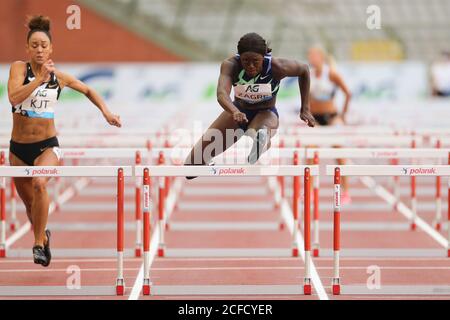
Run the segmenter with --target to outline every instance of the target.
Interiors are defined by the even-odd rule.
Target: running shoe
[[[187,176],[185,177],[187,180],[191,180],[197,178],[197,176]],[[213,166],[216,164],[212,161],[207,165],[209,166]]]
[[[34,263],[36,264],[40,264],[44,266],[48,266],[49,262],[45,253],[44,247],[37,245],[33,247],[33,255]]]
[[[253,144],[252,149],[249,155],[248,156],[248,163],[251,164],[255,164],[263,153],[268,141],[268,135],[266,130],[264,129],[259,129],[257,133],[257,135],[256,139]]]
[[[47,237],[47,242],[44,246],[44,252],[46,256],[48,261],[47,264],[43,264],[44,267],[46,267],[50,264],[52,256],[51,255],[50,246],[50,242],[51,234],[50,230],[47,229],[45,232]]]

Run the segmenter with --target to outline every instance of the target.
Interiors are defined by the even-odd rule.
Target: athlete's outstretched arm
[[[220,75],[219,77],[217,89],[217,100],[224,110],[228,112],[233,115],[233,119],[239,123],[245,122],[246,124],[248,121],[245,114],[240,112],[238,108],[234,105],[230,97],[231,90],[232,86],[232,73],[233,65],[231,61],[225,60],[221,65]]]
[[[310,111],[309,99],[310,83],[310,74],[308,66],[297,61],[279,58],[273,58],[272,65],[274,72],[275,77],[280,80],[286,77],[298,77],[299,88],[300,90],[301,100],[300,119],[306,122],[307,126],[314,127],[315,123],[315,120]]]
[[[337,85],[344,93],[345,95],[345,99],[342,114],[341,116],[343,121],[345,122],[345,116],[348,110],[350,99],[351,101],[351,93],[345,82],[344,82],[342,78],[339,74],[334,71],[330,71],[330,75],[329,76],[331,81]]]
[[[60,86],[67,86],[85,95],[102,113],[105,118],[109,124],[117,127],[121,127],[120,116],[111,113],[104,102],[102,98],[91,88],[81,81],[74,77],[70,75],[63,73],[59,72],[55,72],[56,75],[60,82]]]

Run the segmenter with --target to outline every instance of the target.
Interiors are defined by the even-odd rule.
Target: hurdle
[[[9,226],[9,230],[14,231],[20,226],[19,221],[17,218],[17,210],[16,203],[17,205],[16,192],[16,188],[14,184],[14,180],[11,179],[9,195],[10,201],[11,216],[11,220]],[[5,198],[5,200],[2,200],[2,206],[0,210],[1,221],[6,223],[6,178],[2,177],[0,183],[0,198]],[[6,150],[0,150],[0,166],[4,166],[6,162],[5,157]],[[0,257],[2,257],[3,251],[5,249],[0,247]]]
[[[362,147],[377,146],[392,146],[401,147],[399,146],[410,147],[412,139],[415,139],[418,147],[423,145],[423,139],[418,136],[381,136],[374,134],[339,136],[326,136],[328,135],[299,137],[298,135],[287,135],[277,134],[271,139],[275,146],[278,141],[284,140],[285,147],[295,147],[299,141],[303,145],[314,145],[323,146],[342,145]],[[154,147],[163,147],[168,144],[180,148],[191,148],[197,137],[177,135],[164,137],[158,136],[157,138],[147,135],[132,135],[127,137],[119,136],[115,136],[109,140],[104,137],[84,137],[83,141],[80,141],[79,137],[71,136],[63,136],[59,138],[61,144],[68,148],[132,148],[136,149],[141,148],[146,149],[149,139]],[[0,146],[6,148],[7,144],[1,144]]]
[[[11,212],[10,231],[15,231],[19,228],[20,224],[20,222],[17,217],[17,196],[15,184],[13,178],[11,178],[10,185],[10,204]]]
[[[187,176],[210,177],[215,177],[226,176],[230,177],[273,176],[304,176],[305,186],[310,186],[309,177],[318,175],[318,166],[312,166],[289,165],[273,166],[176,166],[158,165],[156,166],[138,166],[134,167],[134,175],[143,179],[143,192],[144,196],[143,203],[144,231],[144,262],[143,286],[142,289],[143,295],[150,295],[152,291],[152,285],[150,277],[149,253],[150,243],[150,220],[153,207],[150,194],[150,179],[160,177],[183,177]],[[304,240],[305,258],[305,272],[303,288],[304,294],[311,294],[311,276],[310,271],[311,257],[310,250],[311,246],[310,227],[310,188],[306,187],[304,195],[304,220],[305,236]],[[298,244],[295,237],[293,243],[298,248]],[[298,223],[293,227],[298,229]]]
[[[330,147],[338,145],[340,146],[355,147],[377,147],[381,146],[386,147],[409,147],[414,140],[417,146],[423,146],[423,141],[420,137],[410,136],[390,136],[368,135],[362,135],[336,136],[338,135],[328,136],[324,135],[320,136],[306,136],[304,137],[288,135],[290,136],[280,136],[280,139],[283,138],[286,147],[296,147],[299,143],[304,146],[317,146],[324,147],[326,146]],[[277,134],[273,139],[277,137]]]
[[[286,123],[280,123],[280,127],[279,132],[284,134],[303,135],[370,135],[374,134],[382,136],[396,135],[397,136],[419,136],[425,139],[430,139],[431,137],[442,136],[450,136],[450,130],[445,128],[423,127],[411,129],[409,128],[384,126],[365,126],[321,127],[315,127],[313,131],[305,125],[303,126],[295,126],[293,127]]]
[[[5,177],[1,176],[0,177],[0,232],[1,232],[0,239],[0,258],[6,257],[6,181]],[[5,164],[5,155],[3,151],[0,154],[0,168],[3,168]]]
[[[83,160],[89,159],[91,160],[108,158],[109,159],[131,160],[134,159],[134,165],[141,165],[144,158],[151,162],[153,154],[151,148],[151,143],[147,140],[147,148],[67,148],[61,149],[62,157],[66,159]],[[141,257],[142,251],[142,232],[141,199],[141,179],[136,178],[135,185],[135,223],[136,227],[135,234],[135,242],[134,257]]]
[[[169,148],[167,143],[165,147],[158,147],[154,148],[151,140],[146,140],[146,148],[61,148],[61,154],[63,159],[76,161],[83,160],[113,159],[122,160],[134,160],[134,165],[140,165],[145,160],[147,165],[163,160],[169,164],[181,164],[180,159],[185,158],[190,151],[190,148]],[[141,196],[141,179],[137,178],[135,192],[135,205],[136,243],[134,253],[134,257],[140,257],[142,252],[142,235]],[[159,223],[164,224],[167,230],[170,224],[166,222],[169,216],[165,217],[164,212],[164,203],[167,198],[170,185],[170,179],[166,176],[160,184],[160,193],[165,195],[160,202],[161,207],[159,211],[160,215]],[[268,156],[278,159],[279,157],[292,159],[294,152],[298,151],[302,155],[305,149],[289,149],[283,150],[275,148],[267,152]],[[226,155],[219,155],[217,159],[232,159],[238,157],[245,158],[246,150],[238,148],[234,150],[228,150]],[[61,180],[59,179],[55,184],[55,203],[60,204],[59,193]],[[15,215],[15,206],[11,203],[11,224],[13,223]],[[160,242],[162,248],[164,235],[162,230],[160,237],[162,238]],[[164,247],[159,252],[160,256],[164,256]],[[6,153],[6,149],[0,149],[0,152]],[[11,197],[11,201],[15,201],[15,197]]]
[[[353,159],[395,159],[397,164],[399,159],[408,159],[412,158],[421,159],[435,159],[439,161],[448,157],[450,149],[440,148],[423,148],[419,149],[413,148],[305,148],[305,159],[314,159],[314,164],[318,165],[321,159],[336,159],[340,158]],[[314,177],[314,219],[313,224],[314,230],[313,253],[315,257],[319,256],[320,245],[319,240],[319,204],[318,197],[320,188],[319,181],[319,176]],[[440,192],[440,179],[436,179],[436,203],[435,226],[438,231],[437,226],[441,224],[442,216],[441,212],[442,210]],[[413,215],[410,220],[410,226],[413,231],[415,227],[414,219],[417,214],[417,207],[412,208]],[[411,179],[411,195],[415,196],[416,190],[415,180]],[[394,191],[396,199],[399,199],[399,191],[396,187]],[[317,202],[315,195],[317,192]],[[396,179],[400,176],[394,176]],[[398,201],[395,207],[398,207]]]
[[[332,292],[335,296],[340,294],[342,285],[339,272],[340,258],[340,241],[341,237],[340,226],[340,215],[341,211],[340,202],[340,178],[343,176],[404,176],[408,177],[415,176],[445,176],[450,177],[450,165],[438,165],[434,166],[420,165],[415,166],[409,165],[345,165],[341,166],[327,165],[326,172],[326,176],[334,176],[334,197],[333,206],[334,210],[333,215],[333,267]],[[447,256],[450,257],[450,233],[449,231],[447,242]],[[449,214],[447,224],[450,228],[450,200],[449,203]],[[450,194],[450,178],[449,179],[449,196]]]
[[[164,232],[170,229],[168,220],[171,213],[170,209],[166,214],[166,207],[165,203],[170,189],[170,181],[169,177],[159,177],[158,200],[159,198],[158,209],[158,218],[160,226],[158,253],[159,257],[165,257]],[[280,149],[274,148],[267,151],[268,156],[277,160],[288,159],[292,161],[294,165],[299,165],[299,154],[304,153],[305,148],[296,148]],[[154,150],[159,152],[158,164],[163,165],[166,160],[166,156],[169,157],[169,161],[173,164],[180,164],[179,159],[185,157],[191,150],[182,148],[174,150],[169,148],[155,148]],[[299,202],[301,186],[299,178],[294,176],[293,183],[296,186],[292,198],[293,215],[297,223],[300,216],[299,211]],[[280,216],[279,229],[283,230],[284,226],[282,214],[282,209],[280,204],[285,197],[284,191],[284,176],[277,177],[281,192],[281,196],[275,198],[275,207],[280,209]],[[247,150],[238,148],[229,150],[215,158],[219,160],[235,159],[236,156],[244,158]],[[298,251],[297,246],[293,243],[292,254],[293,258],[298,256]],[[295,235],[293,235],[295,240]]]
[[[135,178],[135,209],[136,231],[136,236],[135,253],[135,257],[141,257],[142,251],[142,227],[141,204],[141,186],[139,178]],[[135,165],[141,165],[142,161],[141,152],[136,150],[135,155]]]
[[[123,271],[123,267],[124,257],[123,253],[124,249],[124,177],[131,177],[133,171],[131,166],[8,166],[10,167],[0,166],[0,176],[3,181],[5,177],[117,177],[117,241],[116,245],[117,249],[117,275],[115,287],[116,295],[123,295],[125,286]],[[7,256],[7,249],[5,236],[6,230],[6,224],[2,219],[0,246],[3,250],[3,256]],[[1,207],[4,207],[6,199],[3,195],[1,198]],[[69,290],[64,287],[59,291],[66,295]],[[111,291],[102,289],[102,293]]]

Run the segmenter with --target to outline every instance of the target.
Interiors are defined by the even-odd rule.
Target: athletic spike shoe
[[[197,176],[187,176],[185,177],[187,180],[191,180],[197,178]],[[209,161],[211,162],[207,165],[211,166],[213,166],[216,164],[212,161]]]
[[[36,264],[40,264],[44,266],[48,266],[48,260],[43,247],[38,245],[37,245],[33,247],[33,255],[34,263]]]
[[[44,246],[44,252],[46,256],[48,261],[47,264],[43,264],[44,267],[46,267],[50,264],[52,256],[51,255],[50,246],[50,242],[51,234],[50,230],[47,229],[45,232],[47,237],[47,242]]]
[[[249,164],[255,164],[263,153],[268,141],[268,135],[266,130],[264,129],[260,129],[257,131],[257,135],[256,139],[253,144],[250,154],[249,154],[247,159]]]

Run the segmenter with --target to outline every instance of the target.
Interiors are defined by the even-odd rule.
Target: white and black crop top
[[[54,108],[61,92],[61,88],[56,76],[52,72],[50,81],[43,83],[38,87],[21,103],[12,107],[12,112],[20,114],[23,116],[34,118],[43,118],[54,119]],[[27,70],[23,85],[30,83],[35,78],[30,63],[27,63]]]

